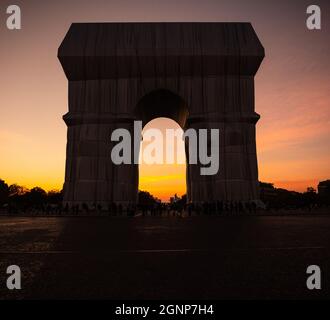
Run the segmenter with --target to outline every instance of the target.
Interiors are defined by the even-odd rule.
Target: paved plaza
[[[208,216],[180,217],[28,217],[0,217],[0,297],[7,299],[17,298],[66,299],[78,298],[107,299],[247,299],[289,299],[302,298],[306,299],[329,298],[330,242],[330,215],[306,216],[277,216],[227,217]],[[10,291],[6,288],[6,267],[13,264],[20,266],[22,273],[22,290]],[[310,291],[306,287],[307,267],[314,264],[320,266],[322,273],[322,289]]]

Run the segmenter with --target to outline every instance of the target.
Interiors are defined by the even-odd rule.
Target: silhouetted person
[[[238,206],[239,215],[240,214],[242,214],[244,210],[244,209],[243,205],[241,201],[239,201]]]
[[[118,209],[117,205],[114,201],[112,204],[112,214],[115,216],[117,216],[117,212],[119,211],[117,211]]]
[[[251,214],[251,206],[249,201],[247,202],[246,203],[246,208],[249,214]]]
[[[119,216],[122,216],[123,214],[123,207],[121,203],[118,205],[118,212]]]
[[[102,211],[102,206],[103,205],[99,204],[98,203],[97,208],[98,213],[101,213]]]
[[[85,203],[83,203],[82,206],[82,208],[85,214],[88,214],[89,210],[88,205]]]
[[[64,211],[66,215],[69,213],[69,206],[67,202],[64,208]]]
[[[252,211],[255,215],[256,213],[256,211],[257,207],[255,202],[253,200],[251,204],[252,210]]]
[[[188,204],[188,216],[190,217],[192,214],[192,204]]]

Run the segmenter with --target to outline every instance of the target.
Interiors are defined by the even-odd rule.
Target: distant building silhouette
[[[324,181],[320,181],[317,188],[318,188],[318,192],[320,196],[325,197],[329,197],[330,199],[330,180],[326,180]]]

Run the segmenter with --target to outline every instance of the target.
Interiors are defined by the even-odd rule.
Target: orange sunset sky
[[[45,189],[61,189],[64,179],[66,136],[66,126],[61,117],[67,112],[67,81],[57,57],[57,49],[72,22],[135,21],[242,21],[251,22],[266,51],[266,56],[256,76],[256,111],[262,116],[257,125],[257,140],[259,171],[259,179],[292,190],[303,191],[309,186],[317,187],[318,181],[330,178],[329,162],[330,158],[330,29],[330,1],[315,1],[321,8],[323,29],[311,31],[306,28],[306,8],[312,2],[301,0],[279,1],[213,0],[174,0],[159,1],[155,0],[102,0],[88,1],[84,0],[48,1],[40,0],[14,1],[22,9],[22,30],[9,31],[6,27],[6,8],[12,1],[0,0],[0,12],[0,178],[10,184],[15,183],[28,187],[39,186]],[[181,195],[185,192],[185,165],[155,165],[140,167],[140,188],[148,191],[165,201],[176,192]],[[176,124],[172,120],[161,119],[153,121],[149,126],[176,128]]]

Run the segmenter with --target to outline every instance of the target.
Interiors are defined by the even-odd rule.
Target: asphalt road
[[[70,218],[56,217],[0,217],[0,299],[47,299],[51,298],[62,299],[213,299],[307,299],[330,298],[330,216],[292,216],[274,217],[270,216],[238,217],[212,217],[137,217],[133,218],[119,217],[74,217]],[[22,273],[22,289],[10,291],[6,287],[6,267],[13,264],[20,266]],[[306,286],[306,270],[309,265],[319,265],[322,272],[322,290],[308,290]]]

